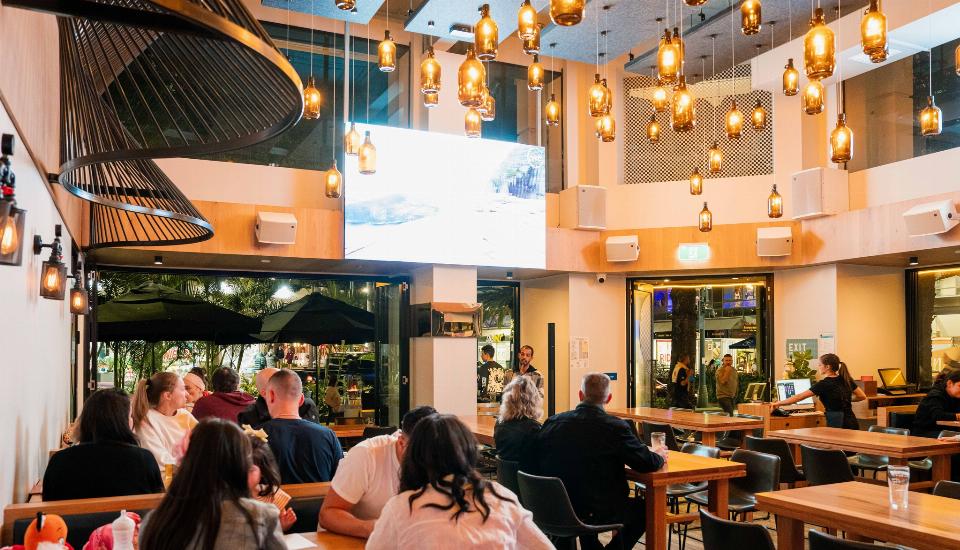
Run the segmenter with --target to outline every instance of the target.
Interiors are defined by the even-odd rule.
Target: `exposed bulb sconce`
[[[47,299],[56,300],[64,300],[66,275],[66,267],[62,260],[62,246],[61,242],[62,226],[58,224],[55,227],[55,238],[52,243],[44,244],[40,235],[34,235],[34,254],[39,256],[44,248],[51,248],[50,258],[42,263],[40,279],[40,296]]]
[[[9,157],[13,154],[14,138],[13,134],[3,134],[0,143],[0,194],[0,265],[21,265],[22,257],[26,211],[16,207],[15,192],[16,177],[11,168],[11,162]]]
[[[70,291],[69,303],[71,313],[77,315],[86,315],[89,311],[89,296],[87,291],[83,284],[83,276],[81,271],[71,276],[74,280],[74,285]]]

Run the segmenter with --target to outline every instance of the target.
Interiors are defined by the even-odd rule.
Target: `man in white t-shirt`
[[[432,406],[422,406],[406,412],[401,423],[401,430],[393,434],[368,439],[351,448],[340,462],[319,514],[319,525],[330,531],[352,536],[367,538],[373,530],[374,524],[384,506],[389,499],[399,493],[401,461],[407,446],[408,437],[419,420],[437,412]]]

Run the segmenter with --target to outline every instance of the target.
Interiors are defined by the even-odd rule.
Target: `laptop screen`
[[[785,380],[776,380],[776,386],[779,399],[784,400],[809,390],[812,382],[808,379],[787,379]],[[797,407],[798,408],[815,406],[812,396],[788,407],[787,408]]]
[[[885,388],[894,388],[906,386],[908,385],[901,369],[893,368],[888,368],[886,369],[878,369],[878,372]]]

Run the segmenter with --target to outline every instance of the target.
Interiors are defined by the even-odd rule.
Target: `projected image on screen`
[[[377,149],[377,172],[372,175],[359,175],[357,157],[346,156],[345,175],[345,258],[353,259],[509,267],[545,268],[545,163],[543,148],[501,141],[472,139],[451,135],[377,126],[371,126],[372,140]],[[361,133],[367,128],[357,125]]]

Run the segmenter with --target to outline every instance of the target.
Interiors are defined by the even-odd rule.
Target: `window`
[[[907,379],[912,383],[918,383],[921,388],[929,387],[943,368],[960,368],[960,266],[934,270],[914,271],[907,272],[907,308],[908,350]]]

